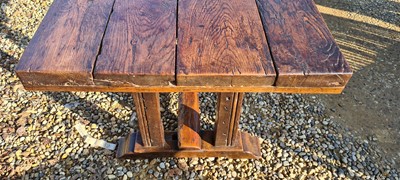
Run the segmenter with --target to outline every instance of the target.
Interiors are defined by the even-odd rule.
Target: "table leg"
[[[232,92],[234,93],[218,93],[217,114],[217,118],[215,124],[215,146],[227,146],[227,147],[236,145],[241,144],[240,142],[241,138],[237,135],[240,133],[238,127],[241,113],[241,109],[243,100],[244,93]]]
[[[178,132],[164,132],[161,122],[159,108],[158,93],[140,93],[134,94],[134,98],[139,122],[140,133],[132,133],[125,138],[120,139],[118,148],[117,157],[122,158],[146,158],[169,157],[215,157],[244,158],[260,158],[260,149],[257,137],[250,136],[249,134],[238,130],[238,126],[239,122],[243,97],[243,93],[218,93],[218,101],[216,127],[214,131],[200,131],[200,116],[198,93],[185,92],[180,95],[180,102],[178,122]]]
[[[133,93],[133,99],[135,104],[140,132],[140,133],[144,146],[148,147],[153,146],[159,146],[161,147],[165,145],[164,130],[163,125],[161,119],[160,108],[159,93]]]
[[[190,92],[180,93],[179,103],[180,102],[178,121],[178,145],[180,149],[201,149],[200,125],[200,117],[199,100],[198,93]]]

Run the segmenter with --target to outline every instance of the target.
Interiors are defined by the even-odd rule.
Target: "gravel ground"
[[[338,96],[320,95],[318,97],[328,109],[327,114],[335,117],[335,122],[337,122],[351,131],[357,136],[364,139],[375,139],[377,144],[382,148],[385,156],[396,161],[397,168],[400,168],[400,96],[399,90],[400,82],[400,0],[393,1],[375,0],[364,0],[360,1],[344,0],[334,0],[330,1],[316,0],[319,5],[333,9],[322,11],[323,15],[345,56],[352,66],[356,71],[342,95]],[[338,13],[338,10],[343,10],[347,13]]]
[[[164,158],[149,160],[120,160],[113,158],[116,152],[92,147],[85,143],[73,126],[78,123],[83,123],[91,136],[115,143],[120,136],[125,136],[130,130],[137,129],[136,117],[129,118],[135,109],[130,95],[123,93],[90,93],[74,92],[62,93],[40,92],[26,92],[14,72],[15,65],[49,6],[52,0],[41,1],[37,0],[0,0],[1,7],[0,16],[0,48],[1,52],[0,81],[0,132],[0,178],[49,179],[84,178],[100,179],[159,178],[191,179],[206,178],[221,179],[230,178],[269,179],[274,178],[307,179],[311,178],[331,179],[335,178],[354,179],[399,179],[400,175],[396,165],[395,157],[386,155],[374,138],[366,139],[356,136],[336,122],[334,114],[329,116],[318,96],[269,94],[265,93],[246,94],[240,128],[261,138],[262,158],[258,160],[235,160],[223,158]],[[176,129],[177,93],[161,95],[165,128],[171,130]],[[215,109],[216,98],[214,93],[201,93],[202,129],[212,129],[215,117]],[[391,4],[397,1],[386,1]],[[358,11],[368,11],[362,8]]]

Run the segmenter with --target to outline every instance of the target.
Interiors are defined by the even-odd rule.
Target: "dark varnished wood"
[[[167,146],[161,147],[144,147],[141,139],[140,135],[136,133],[132,133],[125,138],[120,138],[117,153],[118,158],[132,159],[141,158],[148,158],[171,157],[225,157],[239,159],[257,159],[261,157],[259,142],[257,137],[250,136],[248,133],[242,132],[241,131],[239,136],[243,142],[243,145],[239,146],[229,147],[231,148],[213,146],[213,139],[214,135],[213,131],[201,131],[202,143],[202,149],[198,150],[189,150],[191,149],[183,150],[178,148],[177,140],[176,138],[177,134],[172,132],[168,132],[165,134]]]
[[[238,134],[239,130],[238,127],[241,113],[241,109],[243,100],[244,93],[233,92],[235,93],[218,93],[217,109],[216,114],[217,112],[217,118],[215,124],[215,146],[233,146],[239,143],[240,138],[238,138]]]
[[[151,146],[162,147],[165,145],[164,130],[163,125],[161,119],[160,108],[159,93],[133,93],[133,99],[135,104],[138,122],[139,127],[141,135],[143,142],[143,146],[149,147]]]
[[[116,0],[107,30],[104,39],[102,50],[97,62],[94,74],[96,84],[103,85],[118,85],[122,84],[143,85],[168,85],[175,80],[175,54],[176,32],[176,8],[177,4],[176,0]]]
[[[261,92],[284,93],[311,94],[339,94],[343,91],[344,87],[281,87],[272,86],[250,87],[246,86],[242,87],[234,87],[230,86],[226,87],[202,86],[146,86],[124,87],[95,86],[34,86],[24,85],[24,89],[32,91],[84,91],[91,92],[89,91],[114,92]]]
[[[178,145],[180,149],[201,149],[201,145],[200,128],[200,115],[199,100],[198,93],[190,92],[185,93],[181,93],[179,99],[178,124]]]
[[[177,86],[267,86],[273,84],[276,76],[260,18],[255,1],[229,0],[205,0],[201,1],[195,0],[183,0],[179,1],[178,22],[177,67]]]
[[[217,157],[240,158],[258,158],[261,156],[259,143],[257,137],[252,137],[247,133],[238,131],[238,126],[242,101],[243,97],[243,93],[219,93],[219,101],[217,109],[219,112],[215,131],[200,131],[199,111],[199,99],[197,93],[189,92],[191,93],[181,93],[177,132],[166,132],[164,136],[164,130],[157,127],[152,123],[160,124],[159,116],[155,111],[159,105],[154,102],[158,94],[152,93],[134,93],[134,100],[137,107],[136,109],[139,121],[140,133],[131,133],[126,137],[120,139],[117,152],[117,157],[122,158],[147,158],[170,157]],[[153,144],[153,132],[157,135],[163,133],[163,145],[157,145]],[[147,113],[154,113],[158,115],[149,117]],[[151,104],[155,104],[155,108],[150,107]]]
[[[98,0],[94,1],[84,0],[56,0],[52,5],[25,51],[21,58],[16,70],[17,74],[25,86],[29,85],[33,86],[48,85],[62,86],[71,85],[86,85],[93,84],[92,77],[92,72],[109,16],[111,12],[114,0]]]
[[[345,86],[352,74],[352,72],[344,58],[316,7],[313,0],[298,0],[294,1],[286,0],[256,0],[260,11],[275,65],[279,74],[276,84],[277,86],[294,87],[340,87]]]
[[[256,5],[245,1],[232,2],[222,1],[201,1],[187,0],[179,2],[179,27],[176,29],[176,1],[147,1],[139,0],[131,1],[121,0],[115,1],[115,5],[96,66],[94,84],[91,73],[100,48],[100,44],[113,3],[105,0],[96,2],[79,0],[78,3],[66,0],[64,1],[55,1],[23,56],[17,68],[17,72],[27,90],[78,91],[152,92],[177,92],[181,91],[210,92],[275,92],[298,93],[340,93],[351,76],[351,71],[337,47],[313,2],[308,0],[291,2],[259,0],[258,3],[275,62],[280,74],[276,82],[276,87],[271,85],[274,74],[269,51],[259,16],[255,13]],[[177,60],[177,70],[174,63],[176,30],[179,32]],[[174,73],[175,69],[179,80],[175,82]],[[266,79],[271,80],[270,85],[265,85]]]

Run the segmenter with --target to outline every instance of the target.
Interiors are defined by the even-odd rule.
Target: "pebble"
[[[339,168],[338,171],[339,176],[340,178],[344,178],[345,177],[345,173],[344,173],[343,169]]]
[[[133,173],[130,171],[129,170],[126,174],[128,178],[132,178],[133,177]]]
[[[278,163],[275,165],[275,169],[280,169],[278,168],[282,167],[282,163]]]
[[[232,173],[232,177],[236,178],[237,176],[237,174],[234,170]]]
[[[110,179],[116,179],[118,177],[114,175],[107,175],[107,178]]]
[[[283,166],[289,166],[291,164],[287,161],[284,161],[283,164]]]
[[[278,176],[280,179],[284,179],[285,178],[283,174],[279,173],[278,172]]]
[[[165,163],[163,162],[161,162],[159,166],[161,169],[165,169]]]

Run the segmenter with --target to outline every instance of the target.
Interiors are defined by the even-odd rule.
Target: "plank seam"
[[[270,45],[268,37],[269,37],[265,28],[266,22],[265,23],[264,18],[260,10],[261,6],[262,7],[259,1],[260,0],[255,0],[256,4],[260,19],[262,23],[262,26],[265,36],[269,51],[275,71],[276,74],[274,82],[272,86],[276,86],[277,81],[279,76],[279,72],[277,66],[275,62],[275,60],[274,56],[272,52],[271,45]]]
[[[91,74],[92,78],[92,82],[95,78],[94,73],[98,59],[102,52],[103,44],[104,40],[108,27],[111,17],[114,11],[115,1],[117,0],[114,0],[112,5],[111,8],[110,14],[109,14],[105,28],[102,36],[101,41],[97,55],[95,60],[92,66],[93,67],[92,70]]]

